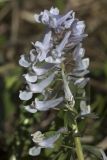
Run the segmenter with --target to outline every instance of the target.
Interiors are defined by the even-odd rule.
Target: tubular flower
[[[64,15],[60,15],[58,8],[53,8],[53,7],[49,10],[45,10],[39,14],[35,14],[34,17],[37,23],[41,23],[47,25],[47,30],[42,41],[36,41],[33,45],[34,49],[31,50],[29,54],[25,54],[21,55],[19,62],[20,66],[25,67],[27,73],[23,75],[25,79],[26,83],[25,90],[19,92],[19,96],[20,100],[27,101],[27,103],[24,107],[27,111],[31,113],[35,113],[38,111],[46,111],[60,106],[61,110],[66,101],[71,104],[71,108],[74,108],[75,104],[75,92],[71,89],[69,84],[71,83],[78,88],[84,88],[87,83],[89,79],[84,76],[89,73],[88,69],[89,63],[89,58],[84,58],[85,52],[84,48],[82,46],[82,40],[88,35],[84,33],[85,27],[85,23],[75,18],[75,13],[72,11],[70,11]],[[60,137],[60,134],[58,133],[50,138],[45,139],[41,132],[37,132],[32,135],[33,136],[33,140],[36,144],[36,146],[30,149],[29,154],[32,155],[39,155],[41,151],[41,148],[49,148],[53,147],[54,142]],[[85,105],[85,104],[82,100],[80,106],[81,112],[81,116],[90,112],[89,107]],[[61,78],[61,86],[59,89],[61,94],[59,97],[59,93],[54,93],[54,87],[55,82],[59,81]],[[65,64],[65,69],[61,71],[63,64],[69,63],[68,62],[67,56],[70,56],[70,60],[74,63],[70,65],[70,71],[66,71],[66,66]],[[39,98],[41,94],[42,98],[43,99],[39,99]],[[63,105],[59,105],[62,103],[63,101]],[[48,92],[51,91],[52,93]]]

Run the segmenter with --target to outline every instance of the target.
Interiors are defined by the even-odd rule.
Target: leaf
[[[89,152],[93,155],[100,159],[101,160],[102,160],[103,157],[104,160],[107,160],[107,157],[106,157],[104,152],[100,149],[92,146],[87,145],[83,145],[84,150],[88,151]],[[90,154],[90,156],[91,156],[91,155]],[[106,159],[104,159],[104,158],[105,158]]]

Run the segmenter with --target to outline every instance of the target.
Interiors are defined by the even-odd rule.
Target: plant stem
[[[81,144],[80,137],[74,137],[74,141],[76,150],[76,155],[77,153],[78,160],[84,160],[84,157],[82,148]],[[64,70],[65,72],[65,67],[63,63],[61,65],[62,71],[62,75],[64,82],[66,86],[65,85],[66,91],[67,93],[68,91],[68,96],[70,94],[70,90],[69,85],[67,81],[66,76]],[[76,121],[76,119],[72,125],[72,128],[75,133],[78,133],[78,127]],[[73,112],[74,109],[71,105],[70,109],[71,111],[71,107]]]
[[[75,137],[74,140],[76,151],[76,155],[77,153],[78,160],[84,160],[84,157],[82,148],[81,144],[80,137]],[[78,129],[76,121],[75,122],[72,126],[72,129],[75,130],[75,133],[78,133]]]

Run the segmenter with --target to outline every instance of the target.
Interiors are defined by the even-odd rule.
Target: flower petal
[[[44,60],[49,63],[56,64],[60,64],[63,60],[63,58],[57,58],[55,59],[51,56],[48,57]]]
[[[40,101],[37,99],[35,99],[35,104],[37,109],[41,111],[46,111],[57,106],[58,105],[63,101],[63,97],[61,97],[56,99],[45,101]]]
[[[82,77],[89,73],[89,70],[85,70],[83,71],[72,71],[68,76],[70,79],[69,75],[70,76]],[[72,79],[72,78],[71,77],[71,79]]]
[[[36,82],[37,80],[37,75],[36,75],[33,73],[29,73],[22,75],[25,77],[26,81],[31,82]]]
[[[43,140],[43,141],[39,143],[40,146],[46,148],[53,148],[54,143],[57,141],[60,136],[60,134],[57,134],[53,136]]]
[[[42,68],[38,67],[37,67],[33,65],[32,68],[35,73],[40,76],[46,73],[55,66],[53,65],[50,63],[51,64],[46,64],[41,67]]]
[[[89,78],[80,78],[76,80],[74,84],[81,88],[84,88],[87,83],[89,80]]]
[[[26,91],[20,91],[19,96],[19,98],[22,100],[26,100],[24,101],[29,100],[32,98],[33,95],[32,92]]]
[[[77,65],[74,70],[75,71],[81,71],[86,70],[89,66],[89,58],[85,58],[81,60],[77,63]]]
[[[63,39],[59,45],[58,45],[56,49],[58,56],[59,57],[61,57],[61,54],[66,44],[68,43],[68,39],[71,33],[71,31],[70,31],[66,33]]]
[[[24,106],[25,110],[31,113],[36,113],[37,111],[37,109],[36,108],[32,108],[31,105],[26,105],[28,106]]]
[[[39,17],[41,16],[39,14],[35,14],[34,16],[34,20],[35,19],[37,23],[40,23]]]
[[[54,78],[55,74],[54,72],[53,74],[52,74],[47,78],[38,83],[33,84],[29,83],[28,83],[30,90],[34,93],[42,93],[45,88],[49,86],[47,85],[50,85]]]
[[[50,32],[46,33],[43,41],[43,44],[45,48],[50,48],[50,41],[52,37],[52,31],[48,31]]]
[[[74,25],[73,30],[73,34],[76,35],[80,35],[84,33],[85,25],[84,21],[77,21]]]
[[[23,67],[27,67],[26,68],[30,66],[32,64],[30,62],[26,60],[25,55],[21,55],[21,57],[19,61],[19,65]]]
[[[41,147],[35,147],[35,146],[29,149],[29,155],[34,156],[38,156],[39,155],[41,151]]]
[[[50,12],[52,15],[59,15],[59,9],[57,8],[51,7]]]
[[[73,13],[73,11],[69,11],[68,13],[60,18],[59,18],[57,23],[59,24],[57,25],[60,25],[67,20],[67,19],[72,17],[71,13]]]
[[[91,110],[90,105],[86,105],[86,101],[81,101],[80,103],[81,115],[83,115],[90,114]]]
[[[29,55],[30,53],[30,58],[31,62],[34,62],[37,56],[36,55],[36,50],[35,49],[31,49]]]
[[[75,103],[74,98],[69,87],[68,82],[66,79],[64,72],[65,71],[62,71],[62,75],[64,84],[64,88],[65,98],[66,100],[71,102],[72,103],[72,107],[74,107]]]
[[[43,141],[44,137],[44,134],[41,133],[41,131],[37,131],[34,133],[30,135],[34,138],[33,139],[32,138],[33,142],[37,144]]]

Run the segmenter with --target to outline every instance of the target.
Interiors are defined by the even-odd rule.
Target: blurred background
[[[32,159],[43,160],[46,156],[44,152],[42,154],[39,158],[33,158],[28,156],[28,149],[31,144],[31,139],[30,134],[34,128],[34,130],[40,129],[44,131],[49,125],[55,117],[54,113],[50,112],[46,114],[38,113],[33,116],[25,112],[21,106],[21,102],[18,97],[19,91],[23,86],[23,79],[22,77],[23,69],[17,64],[21,54],[28,53],[31,48],[31,42],[35,42],[35,41],[40,39],[44,30],[44,25],[36,24],[33,17],[34,13],[37,13],[45,9],[49,9],[51,6],[55,6],[59,8],[62,13],[64,13],[72,8],[76,12],[76,16],[81,20],[84,20],[86,24],[86,31],[89,35],[84,42],[84,46],[86,50],[86,56],[90,57],[90,77],[91,79],[89,83],[90,93],[90,102],[93,112],[97,114],[98,118],[96,119],[87,119],[85,126],[85,136],[83,140],[87,143],[95,146],[99,146],[107,152],[107,0],[53,0],[0,0],[0,160],[23,160]],[[84,124],[80,123],[82,124],[84,129]]]

